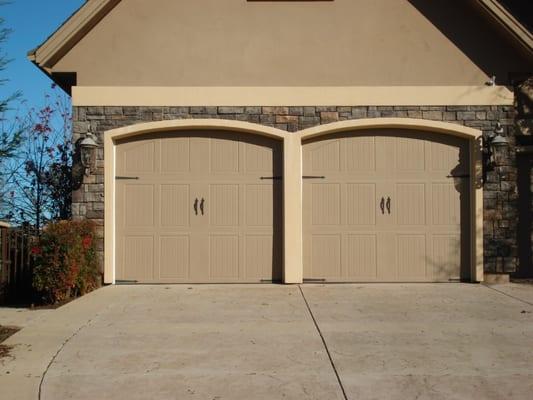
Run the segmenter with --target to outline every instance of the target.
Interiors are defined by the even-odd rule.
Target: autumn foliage
[[[95,237],[95,225],[90,221],[61,221],[47,225],[38,241],[31,250],[34,260],[34,270],[33,285],[39,301],[45,304],[56,304],[84,294],[97,288],[101,281],[96,254]]]

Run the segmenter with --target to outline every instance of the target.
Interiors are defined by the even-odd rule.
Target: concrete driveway
[[[123,286],[102,289],[55,311],[47,318],[27,327],[9,339],[7,344],[14,345],[13,358],[3,360],[0,370],[0,399],[7,399],[229,399],[515,399],[530,399],[533,391],[533,286],[505,285],[490,288],[480,285],[456,284],[384,285],[316,285],[292,286],[227,285],[213,286]]]

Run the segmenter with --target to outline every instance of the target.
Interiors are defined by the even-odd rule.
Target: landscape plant
[[[40,236],[31,250],[34,263],[33,286],[35,290],[38,302],[44,304],[55,304],[64,302],[76,297],[81,296],[97,288],[101,281],[98,265],[95,240],[95,224],[91,221],[83,220],[81,221],[62,221],[50,223],[44,228]]]

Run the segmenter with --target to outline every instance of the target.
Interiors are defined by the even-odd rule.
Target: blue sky
[[[6,84],[0,87],[0,98],[3,98],[17,90],[21,90],[29,106],[38,106],[43,103],[45,93],[49,92],[52,81],[28,60],[26,56],[28,51],[38,46],[53,32],[76,10],[86,1],[83,0],[9,0],[9,4],[0,6],[0,14],[5,20],[4,26],[13,30],[8,42],[1,49],[13,60],[6,70],[0,73],[0,78],[10,80]]]

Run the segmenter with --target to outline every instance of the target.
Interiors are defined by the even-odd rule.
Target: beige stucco
[[[120,0],[92,0],[87,2],[75,13],[53,34],[49,37],[45,43],[29,53],[29,59],[35,62],[48,72],[52,72],[52,66],[98,23]]]
[[[346,121],[319,126],[295,133],[290,133],[273,128],[237,121],[209,119],[205,120],[177,120],[145,123],[107,131],[104,136],[105,161],[105,283],[115,283],[115,149],[117,140],[143,134],[172,130],[214,129],[230,132],[243,132],[271,137],[284,141],[284,251],[284,283],[301,283],[303,278],[302,225],[302,140],[334,133],[362,129],[385,128],[393,128],[419,130],[457,136],[469,140],[473,162],[471,168],[476,179],[471,179],[471,199],[472,248],[471,252],[472,264],[472,280],[483,281],[483,243],[482,239],[483,221],[482,186],[478,184],[481,179],[481,154],[477,148],[477,141],[481,135],[480,131],[458,125],[432,121],[402,118],[377,118]]]
[[[431,86],[371,87],[367,86],[351,87],[189,87],[95,87],[79,86],[73,88],[72,101],[74,106],[235,106],[253,106],[270,105],[299,106],[314,106],[319,104],[325,106],[396,106],[469,105],[513,105],[514,95],[506,86],[494,86],[480,85],[478,86]]]
[[[51,72],[77,72],[78,85],[88,86],[368,86],[481,85],[494,73],[503,84],[507,82],[507,71],[521,71],[528,63],[491,24],[487,22],[469,2],[454,2],[452,15],[449,7],[441,10],[441,5],[407,1],[373,0],[294,1],[194,0],[158,0],[157,7],[145,0],[129,0],[120,2],[69,51],[53,65],[49,65]],[[433,20],[436,13],[440,19]]]

